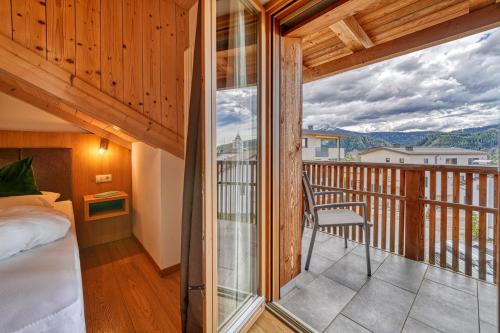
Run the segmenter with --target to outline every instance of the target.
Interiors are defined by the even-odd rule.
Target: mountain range
[[[365,133],[350,131],[340,128],[324,128],[318,129],[325,132],[348,135],[349,137],[342,139],[341,146],[346,149],[346,153],[354,151],[362,151],[373,147],[384,146],[393,146],[397,145],[404,146],[450,147],[487,151],[493,153],[498,152],[498,146],[499,124],[481,127],[467,128],[449,132],[431,131],[391,132],[369,132]]]

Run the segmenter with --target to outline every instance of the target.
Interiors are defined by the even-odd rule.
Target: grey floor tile
[[[410,317],[408,317],[402,331],[402,333],[440,333],[439,331],[416,320]]]
[[[323,232],[319,232],[319,230],[316,235],[316,242],[322,243],[323,242],[333,237],[333,236]],[[308,245],[312,235],[312,229],[306,228],[304,229],[303,238],[303,242],[304,240],[307,242],[307,246]]]
[[[360,324],[375,333],[388,333],[399,332],[402,328],[411,306],[414,300],[414,294],[378,279],[372,278],[357,294],[342,312],[347,317]]]
[[[324,333],[348,333],[346,332],[353,333],[370,333],[370,331],[364,328],[358,324],[346,317],[342,315],[338,315],[336,319],[333,322],[327,329]]]
[[[322,273],[333,265],[335,262],[315,253],[313,253],[308,271],[314,274],[318,275]],[[306,257],[302,256],[302,272],[305,272]]]
[[[333,237],[328,240],[322,243],[315,245],[315,249],[318,254],[333,261],[337,261],[338,260],[347,253],[354,249],[358,244],[354,242],[348,241],[348,246],[349,247],[345,248],[344,241],[343,239],[337,237]],[[304,255],[307,256],[307,253]]]
[[[422,281],[428,265],[422,263],[407,259],[403,257],[395,255],[390,255],[379,268],[376,272],[374,276],[385,281],[412,292],[416,293]]]
[[[358,291],[366,282],[369,278],[367,274],[366,258],[358,255],[351,252],[343,257],[323,273],[323,275],[352,289]],[[371,261],[372,274],[381,265],[381,261],[372,260]]]
[[[494,326],[497,326],[497,308],[498,304],[497,299],[497,288],[495,285],[489,284],[478,280],[478,290],[479,310],[479,314],[480,320]]]
[[[472,295],[443,285],[426,279],[423,282],[410,313],[411,317],[427,325],[435,328],[443,332],[479,332],[477,301],[476,297]]]
[[[431,266],[429,266],[425,276],[425,278],[448,286],[469,293],[473,295],[477,295],[477,281],[475,279],[440,268]]]
[[[290,281],[284,286],[280,289],[280,294],[282,299],[286,294],[287,294],[294,288],[296,287],[303,288],[313,281],[313,280],[317,278],[317,275],[311,272],[307,271],[302,271],[299,275]]]
[[[497,326],[491,324],[484,321],[480,321],[480,332],[483,333],[498,333],[498,329]]]
[[[312,327],[317,330],[322,331],[328,326],[355,294],[354,291],[325,277],[320,276],[312,282],[302,289],[297,288],[298,292],[294,292],[289,294],[280,302],[285,308]]]
[[[370,258],[373,260],[379,261],[381,262],[391,254],[389,252],[378,249],[371,247],[370,248]],[[365,257],[366,253],[365,247],[363,244],[359,244],[352,252],[358,255]]]

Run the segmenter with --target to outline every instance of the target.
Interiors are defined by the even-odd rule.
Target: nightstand
[[[84,196],[84,221],[92,221],[130,214],[129,213],[129,197],[127,193],[121,191],[114,195],[106,197],[95,197],[93,194]]]

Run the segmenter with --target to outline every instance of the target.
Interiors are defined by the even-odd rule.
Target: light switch
[[[110,174],[107,174],[103,175],[96,175],[96,183],[100,183],[111,182],[112,180],[112,175]]]

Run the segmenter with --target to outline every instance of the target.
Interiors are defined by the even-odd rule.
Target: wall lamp
[[[109,140],[104,138],[101,138],[100,142],[99,153],[102,155],[107,151],[109,143]]]

